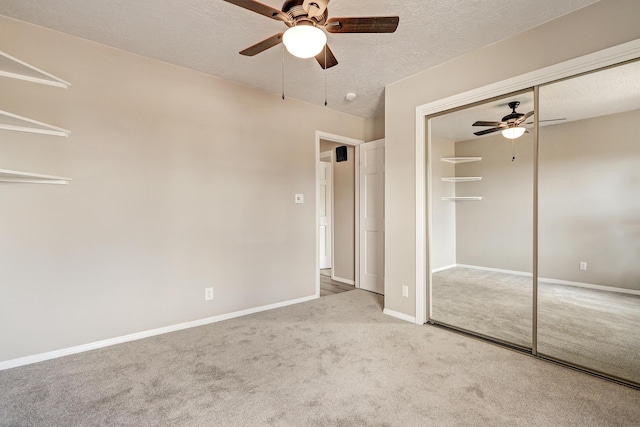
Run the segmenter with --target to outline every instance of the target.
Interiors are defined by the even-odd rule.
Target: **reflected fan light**
[[[511,127],[513,128],[509,128],[502,130],[502,134],[505,138],[510,139],[516,139],[520,137],[525,133],[526,129],[523,127]]]
[[[310,58],[319,54],[327,43],[327,35],[320,29],[312,25],[297,25],[286,30],[283,36],[283,42],[288,51],[293,55],[300,58]]]

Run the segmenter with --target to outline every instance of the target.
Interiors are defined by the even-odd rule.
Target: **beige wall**
[[[364,141],[367,142],[373,141],[385,138],[385,117],[381,116],[368,120],[365,131],[365,136]]]
[[[640,250],[640,149],[637,126],[640,121],[640,109],[629,112],[541,128],[540,136],[540,206],[539,223],[540,227],[539,252],[540,276],[550,278],[640,290],[640,266],[637,261]],[[579,271],[579,261],[588,262],[588,271]]]
[[[441,197],[451,197],[456,195],[456,183],[442,181],[442,177],[456,177],[456,169],[454,164],[441,161],[441,157],[455,157],[455,145],[453,141],[440,138],[433,138],[431,146],[431,174],[432,178],[431,185],[433,202],[431,216],[431,237],[433,250],[431,254],[431,270],[456,264],[456,202],[444,201]]]
[[[361,139],[375,127],[373,123],[324,108],[267,93],[9,19],[0,17],[0,49],[72,82],[68,91],[0,77],[1,108],[72,130],[69,139],[5,131],[0,131],[1,168],[72,177],[72,184],[65,186],[3,184],[0,188],[0,361],[36,354],[235,311],[314,295],[317,272],[315,268],[315,130]],[[215,301],[204,302],[204,287],[214,287]],[[306,204],[294,203],[294,193],[305,193]]]
[[[353,146],[347,146],[347,162],[335,163],[335,148],[343,144],[320,140],[320,152],[334,151],[333,161],[334,215],[333,219],[334,233],[334,256],[333,275],[339,279],[354,281],[355,277],[355,150]]]
[[[411,77],[387,86],[385,94],[386,182],[385,308],[409,315],[415,314],[415,137],[415,108],[420,105],[470,90],[629,41],[640,38],[640,27],[637,19],[640,14],[640,3],[636,0],[608,0],[599,2],[510,38],[478,50]],[[401,291],[403,285],[410,286],[409,298],[404,298]]]
[[[532,272],[533,255],[533,133],[526,134],[515,141],[515,153],[516,159],[512,162],[512,146],[510,141],[505,139],[499,132],[492,136],[455,143],[456,156],[463,157],[481,156],[482,160],[478,162],[462,163],[456,165],[456,176],[482,176],[482,181],[457,184],[457,196],[483,196],[482,201],[457,202],[457,230],[456,234],[457,264],[463,264],[527,272]]]

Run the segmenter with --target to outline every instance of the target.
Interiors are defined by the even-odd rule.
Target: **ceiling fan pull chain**
[[[512,139],[512,163],[515,159],[515,140]]]
[[[325,98],[324,102],[325,108],[328,104],[327,99],[327,46],[325,43],[324,52],[324,66],[325,94]]]
[[[285,100],[285,48],[283,43],[282,52],[282,100]]]

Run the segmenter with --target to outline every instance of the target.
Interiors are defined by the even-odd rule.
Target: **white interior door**
[[[359,233],[360,245],[360,288],[382,294],[384,293],[384,140],[378,140],[360,145],[359,201],[360,207],[360,228]]]
[[[319,201],[318,205],[319,215],[319,263],[320,269],[332,268],[332,175],[332,162],[320,161],[319,168]]]

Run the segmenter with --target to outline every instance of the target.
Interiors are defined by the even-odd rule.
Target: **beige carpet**
[[[0,372],[0,425],[5,426],[459,426],[599,426],[637,426],[640,419],[640,392],[493,345],[428,326],[418,326],[383,315],[381,297],[364,291],[355,290],[276,310]]]
[[[640,384],[640,296],[560,285],[541,282],[539,288],[538,319],[538,349],[539,353],[632,381]],[[523,276],[457,267],[433,274],[433,318],[452,325],[527,347],[531,347],[532,323],[532,278]]]

